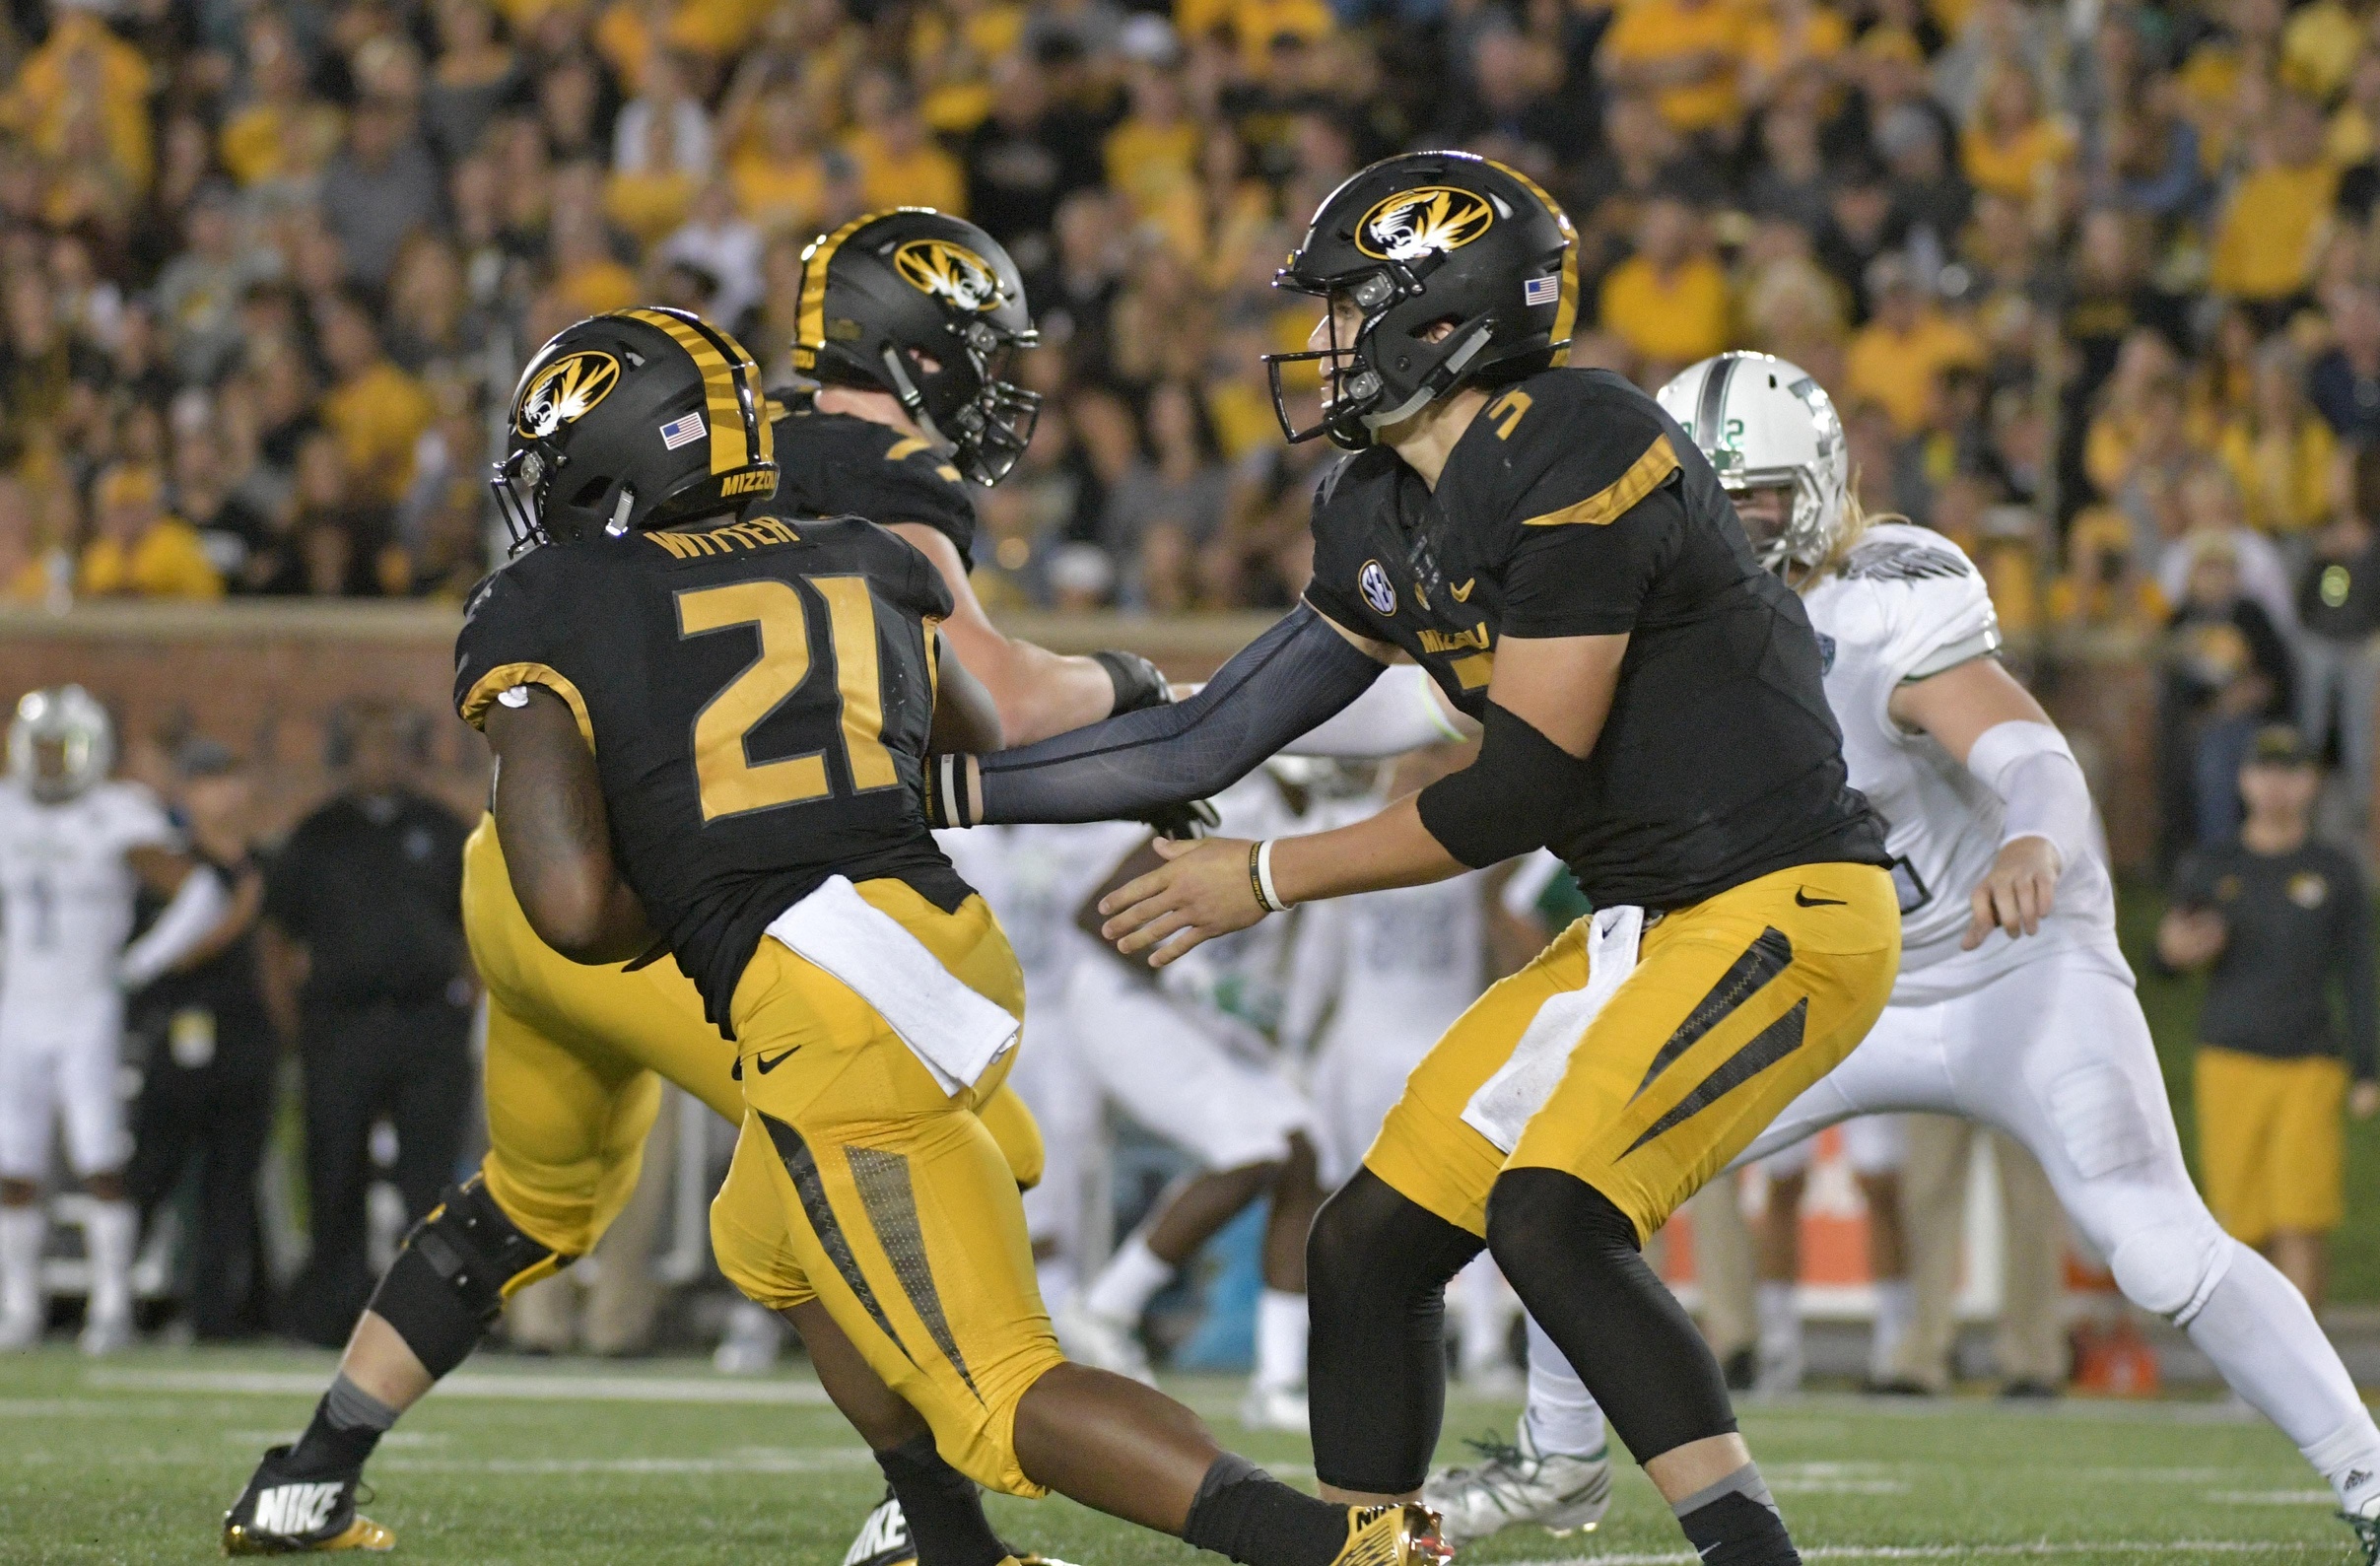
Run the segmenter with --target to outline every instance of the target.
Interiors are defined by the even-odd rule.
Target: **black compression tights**
[[[1488,1247],[1524,1304],[1576,1369],[1639,1464],[1691,1442],[1736,1430],[1720,1367],[1689,1316],[1643,1259],[1633,1221],[1603,1194],[1569,1173],[1543,1168],[1509,1170],[1497,1180],[1488,1204]]]
[[[1445,1398],[1444,1293],[1446,1284],[1483,1246],[1478,1237],[1430,1213],[1364,1169],[1321,1207],[1308,1246],[1311,1426],[1318,1479],[1344,1491],[1397,1496],[1420,1488],[1439,1437]]]
[[[1445,1366],[1442,1329],[1445,1285],[1481,1248],[1481,1240],[1421,1207],[1364,1170],[1321,1208],[1309,1241],[1310,1389],[1316,1471],[1321,1482],[1347,1491],[1391,1495],[1415,1491],[1426,1477],[1444,1415]],[[1689,1317],[1642,1259],[1633,1223],[1606,1197],[1571,1175],[1544,1169],[1521,1169],[1500,1176],[1489,1200],[1488,1245],[1519,1295],[1601,1402],[1614,1430],[1640,1462],[1690,1442],[1736,1429],[1719,1368]]]

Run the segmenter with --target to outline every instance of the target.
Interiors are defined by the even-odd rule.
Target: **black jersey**
[[[969,894],[936,846],[923,819],[922,764],[934,707],[933,628],[953,603],[933,565],[902,539],[853,517],[792,523],[765,515],[699,530],[645,532],[536,548],[489,578],[474,594],[457,647],[455,698],[461,716],[475,723],[507,688],[542,684],[570,703],[595,753],[621,870],[705,998],[708,1016],[725,1031],[734,987],[768,923],[829,876],[899,877],[947,910]]]
[[[795,517],[846,514],[861,516],[881,524],[918,522],[948,537],[970,572],[977,517],[970,488],[943,448],[881,424],[850,415],[817,412],[807,394],[784,393],[770,398],[780,478],[773,509]]]
[[[1757,562],[1717,477],[1683,431],[1648,396],[1608,372],[1552,370],[1496,393],[1450,453],[1435,493],[1391,449],[1362,451],[1327,473],[1317,493],[1310,604],[1351,631],[1394,644],[1419,661],[1462,711],[1480,716],[1500,639],[1631,634],[1610,712],[1588,762],[1588,784],[1551,842],[1597,904],[1677,908],[1793,864],[1839,860],[1885,864],[1882,825],[1848,782],[1839,729],[1824,698],[1820,649],[1799,597]]]
[[[2350,854],[2313,841],[2288,853],[2259,854],[2235,838],[2218,846],[2198,850],[2181,860],[2173,885],[2176,906],[2218,913],[2225,924],[2226,942],[2211,970],[2198,1026],[2202,1042],[2278,1058],[2345,1055],[2358,1080],[2380,1075],[2369,911],[2364,878]]]

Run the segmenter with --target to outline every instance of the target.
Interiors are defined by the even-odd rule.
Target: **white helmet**
[[[35,796],[50,801],[70,800],[108,776],[115,754],[112,723],[104,707],[80,685],[68,685],[33,691],[22,698],[8,731],[8,765],[11,776]],[[63,756],[63,772],[54,777],[42,776],[37,749],[45,742],[58,744]]]
[[[1842,524],[1849,486],[1849,459],[1841,422],[1828,394],[1800,367],[1766,354],[1732,352],[1702,361],[1679,374],[1658,392],[1659,403],[1682,426],[1715,468],[1729,493],[1789,485],[1794,493],[1790,517],[1779,536],[1755,547],[1764,567],[1818,566],[1831,552]]]

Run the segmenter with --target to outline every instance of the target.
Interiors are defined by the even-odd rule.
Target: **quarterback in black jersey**
[[[1323,1211],[1310,1242],[1313,1440],[1326,1495],[1383,1498],[1416,1494],[1438,1438],[1445,1362],[1414,1324],[1435,1321],[1445,1282],[1484,1245],[1588,1384],[1706,1558],[1765,1565],[1799,1558],[1741,1439],[1709,1349],[1639,1255],[1643,1239],[1864,1035],[1891,989],[1900,933],[1879,822],[1849,785],[1813,633],[1796,596],[1760,568],[1713,470],[1659,404],[1616,376],[1562,367],[1577,297],[1575,238],[1559,208],[1523,174],[1465,154],[1403,154],[1359,172],[1326,199],[1277,283],[1325,302],[1309,352],[1271,360],[1284,430],[1293,441],[1325,434],[1355,452],[1322,481],[1314,514],[1316,573],[1302,605],[1187,702],[995,756],[936,758],[935,814],[943,822],[1089,819],[1217,787],[1354,699],[1402,650],[1484,729],[1476,762],[1350,828],[1272,843],[1163,845],[1171,862],[1105,899],[1109,937],[1156,962],[1303,900],[1432,880],[1547,846],[1566,857],[1598,910],[1482,998],[1418,1066],[1359,1174]],[[1301,362],[1324,376],[1323,422],[1293,430],[1279,377]]]
[[[458,645],[457,710],[485,729],[498,761],[495,819],[519,906],[548,947],[589,963],[673,948],[736,1046],[745,1114],[736,1155],[714,1208],[714,1253],[739,1288],[818,1334],[831,1392],[881,1455],[932,1455],[983,1484],[1025,1496],[1051,1489],[1259,1566],[1409,1565],[1440,1553],[1419,1507],[1332,1504],[1303,1496],[1217,1449],[1193,1417],[1149,1388],[1062,1361],[1037,1294],[1014,1175],[977,1113],[1006,1076],[1023,1007],[1018,969],[994,919],[942,859],[925,826],[920,769],[926,748],[998,731],[983,689],[939,649],[950,595],[918,551],[868,522],[735,513],[748,475],[774,467],[752,368],[731,341],[695,319],[668,316],[719,350],[716,364],[641,311],[580,322],[544,349],[525,379],[499,497],[544,543],[480,591]],[[581,363],[577,400],[557,418],[537,399],[544,368]],[[741,435],[691,460],[670,454],[732,420]],[[978,1516],[969,1548],[986,1566],[1006,1558]]]

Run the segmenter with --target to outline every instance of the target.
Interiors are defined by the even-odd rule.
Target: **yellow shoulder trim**
[[[580,732],[592,751],[596,742],[586,704],[574,682],[542,662],[524,661],[499,665],[476,681],[459,706],[460,716],[475,727],[482,727],[486,711],[503,691],[528,683],[544,686],[566,701],[572,710]]]
[[[1577,524],[1608,525],[1648,496],[1681,465],[1666,434],[1662,434],[1618,479],[1601,491],[1561,510],[1526,519],[1524,526],[1547,526]]]

